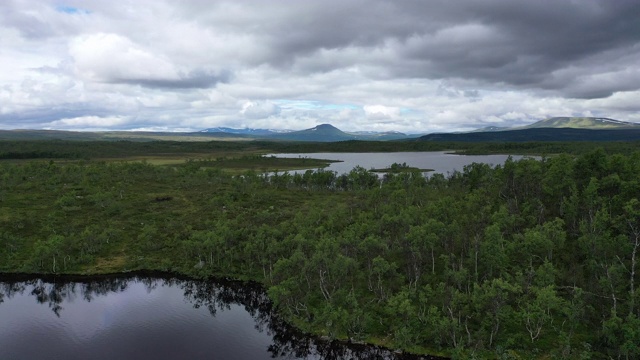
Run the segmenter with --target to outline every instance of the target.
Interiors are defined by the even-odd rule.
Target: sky
[[[401,0],[67,0],[0,0],[0,129],[195,131],[218,126],[302,130],[327,122],[345,131],[398,131],[409,133],[464,131],[490,126],[521,126],[553,116],[596,116],[640,123],[640,0]]]

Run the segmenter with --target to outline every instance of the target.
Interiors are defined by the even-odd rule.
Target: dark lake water
[[[407,359],[430,358],[396,354],[386,349],[325,341],[299,333],[277,318],[264,292],[259,286],[223,281],[200,281],[172,278],[142,277],[104,277],[92,280],[72,281],[60,279],[0,279],[0,359],[256,359]]]
[[[453,154],[446,152],[389,152],[387,153],[292,153],[270,154],[264,156],[270,156],[292,158],[304,157],[311,158],[333,160],[338,160],[342,162],[331,163],[325,170],[336,171],[339,175],[347,173],[356,166],[360,166],[366,169],[378,169],[387,168],[394,163],[405,163],[410,166],[422,169],[433,169],[435,173],[441,173],[446,175],[455,171],[462,171],[465,166],[475,162],[480,163],[486,163],[493,166],[504,163],[510,155],[461,155]],[[518,160],[524,157],[521,155],[511,155],[514,160]]]

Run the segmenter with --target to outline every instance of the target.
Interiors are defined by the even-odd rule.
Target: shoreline
[[[62,273],[58,274],[48,273],[0,272],[0,282],[7,282],[12,283],[39,280],[50,283],[65,282],[85,283],[120,278],[140,278],[175,279],[189,281],[211,281],[218,284],[253,288],[262,292],[266,295],[266,290],[263,284],[254,280],[241,280],[228,277],[209,276],[203,277],[198,277],[174,271],[169,271],[142,269],[140,270],[130,270],[119,272],[111,272],[91,274]],[[365,341],[354,341],[350,339],[330,338],[326,336],[304,331],[285,318],[274,308],[272,301],[269,297],[269,307],[276,319],[286,325],[287,331],[295,334],[329,346],[343,346],[352,350],[360,350],[369,348],[387,351],[400,360],[447,360],[451,358],[434,355],[410,353]]]

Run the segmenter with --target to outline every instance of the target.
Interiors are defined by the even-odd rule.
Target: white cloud
[[[397,119],[400,115],[400,109],[396,107],[393,107],[381,105],[364,105],[363,109],[365,113],[368,118],[374,120]]]
[[[70,54],[73,58],[79,75],[86,80],[101,82],[118,82],[130,80],[148,79],[153,80],[178,80],[179,76],[177,70],[170,61],[134,43],[128,38],[115,34],[98,33],[79,37],[72,40],[69,46]]]
[[[270,101],[248,101],[243,104],[242,109],[240,112],[245,118],[252,119],[263,119],[280,113],[280,107],[272,102]]]
[[[139,0],[133,1],[25,0],[0,2],[0,128],[121,129],[199,129],[218,125],[301,129],[328,122],[346,131],[373,129],[417,132],[465,130],[490,125],[520,125],[550,116],[588,114],[640,121],[638,56],[640,52],[640,36],[634,27],[632,1],[619,4],[561,2],[541,5],[531,1],[516,7],[506,0],[494,0],[491,6],[481,6],[473,1],[392,2],[379,0],[329,0],[321,2],[265,3],[259,0],[235,1],[197,1]]]
[[[128,117],[120,116],[99,117],[97,116],[81,116],[83,117],[67,118],[58,120],[51,122],[47,128],[52,129],[74,129],[94,131],[108,130],[121,125],[126,124],[129,119]]]

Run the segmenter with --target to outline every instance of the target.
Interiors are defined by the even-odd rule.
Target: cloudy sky
[[[468,130],[481,127],[522,125],[553,116],[601,116],[640,123],[640,0],[552,0],[530,1],[498,0],[296,0],[182,0],[0,0],[0,129],[127,130],[189,131],[218,126],[288,129],[299,130],[328,122],[343,130],[394,130],[412,133]]]

